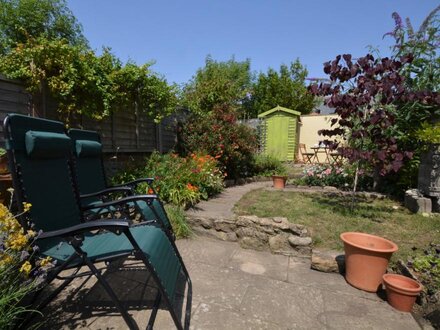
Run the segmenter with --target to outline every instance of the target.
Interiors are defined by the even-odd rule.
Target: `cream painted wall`
[[[306,146],[308,152],[313,152],[311,147],[318,144],[318,142],[327,139],[323,136],[318,135],[318,131],[322,129],[331,129],[330,123],[331,119],[339,117],[335,114],[330,114],[328,115],[303,115],[300,117],[301,123],[299,123],[299,143],[304,143]],[[318,158],[321,163],[325,161],[325,153],[318,153]]]

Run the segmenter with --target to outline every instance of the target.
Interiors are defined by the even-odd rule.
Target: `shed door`
[[[283,161],[287,161],[288,141],[288,129],[289,121],[287,117],[276,115],[267,120],[267,137],[266,152],[269,154],[274,156]]]

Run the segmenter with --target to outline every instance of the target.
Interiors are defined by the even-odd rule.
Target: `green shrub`
[[[286,169],[283,164],[280,160],[270,155],[258,154],[254,156],[253,174],[257,176],[266,176],[279,175],[283,175],[287,174]]]
[[[218,193],[223,189],[223,175],[218,168],[218,162],[212,157],[208,155],[196,154],[192,154],[185,158],[180,157],[173,153],[162,155],[156,152],[148,158],[144,167],[133,169],[115,176],[113,180],[116,183],[123,183],[141,177],[154,177],[153,186],[154,190],[164,202],[169,203],[185,208],[192,206],[202,199],[208,199],[209,197]],[[146,184],[138,187],[138,194],[153,193]]]
[[[194,115],[187,120],[179,129],[178,150],[181,155],[186,156],[196,152],[206,153],[217,159],[221,170],[231,179],[250,176],[252,174],[253,156],[256,151],[257,143],[256,132],[247,126],[237,123],[237,119],[235,114],[227,105],[215,107],[212,113],[204,116]]]
[[[186,217],[183,209],[180,207],[168,204],[165,207],[167,213],[173,228],[173,230],[177,238],[186,238],[190,236],[191,234],[191,229],[186,220]]]

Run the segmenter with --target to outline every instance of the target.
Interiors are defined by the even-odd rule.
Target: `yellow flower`
[[[51,263],[52,258],[49,256],[45,258],[40,260],[40,267],[43,267]]]
[[[18,251],[23,250],[26,246],[28,242],[27,238],[22,232],[19,232],[11,233],[5,242],[5,246],[12,249]]]
[[[24,212],[28,212],[32,206],[32,205],[31,203],[23,202],[23,204]]]
[[[2,266],[6,266],[12,263],[14,259],[8,254],[5,253],[0,256],[0,267]]]
[[[30,272],[32,268],[32,266],[29,261],[25,261],[22,266],[21,265],[20,272],[26,273],[24,274],[29,275]]]

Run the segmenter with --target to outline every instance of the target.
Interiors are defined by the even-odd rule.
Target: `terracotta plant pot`
[[[422,286],[416,281],[412,279],[405,276],[394,274],[384,274],[383,277],[383,281],[385,285],[388,303],[397,310],[405,312],[411,312],[417,297],[422,290]]]
[[[286,176],[273,175],[272,177],[273,183],[273,187],[277,189],[284,189],[287,178]]]
[[[345,276],[348,283],[359,289],[370,292],[376,292],[382,282],[382,277],[385,273],[392,253],[398,250],[397,245],[389,240],[376,236],[368,234],[356,232],[341,233],[340,237],[344,243],[345,254],[346,272]]]
[[[6,155],[2,155],[1,157],[0,155],[0,174],[5,174],[9,173],[8,163],[8,159]]]

